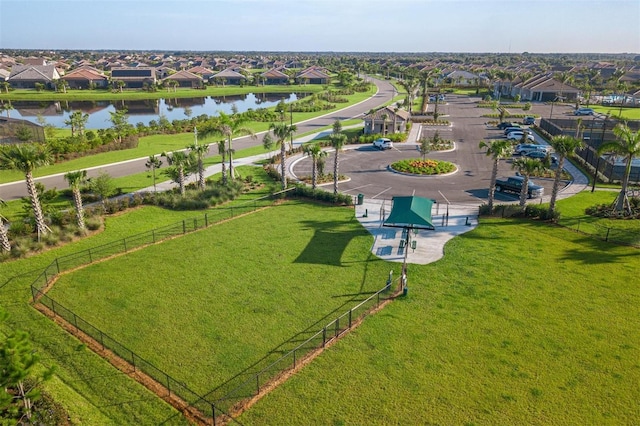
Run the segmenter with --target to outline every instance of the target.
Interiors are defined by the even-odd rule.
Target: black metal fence
[[[564,227],[586,235],[594,237],[602,240],[608,242],[636,247],[640,247],[640,232],[628,229],[603,226],[602,224],[584,220],[577,219],[569,219],[563,220],[561,217],[558,224]]]
[[[33,300],[45,307],[54,315],[62,319],[79,334],[83,334],[92,340],[102,351],[109,351],[128,364],[130,369],[127,373],[144,373],[167,391],[166,396],[177,396],[189,406],[193,415],[203,417],[201,422],[215,425],[230,421],[237,422],[226,413],[235,408],[237,404],[260,393],[268,383],[295,367],[313,352],[319,350],[351,328],[360,320],[386,300],[392,297],[391,288],[393,283],[388,281],[385,286],[340,315],[276,360],[263,365],[255,366],[253,370],[236,377],[205,396],[192,391],[185,383],[174,378],[126,347],[115,339],[47,295],[47,287],[60,273],[169,238],[198,230],[210,225],[271,204],[272,196],[208,213],[202,216],[186,220],[85,250],[57,258],[40,273],[31,285]],[[158,393],[157,385],[153,390]]]

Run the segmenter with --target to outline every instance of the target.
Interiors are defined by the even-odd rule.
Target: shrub
[[[391,169],[401,172],[422,175],[433,175],[449,173],[455,170],[455,165],[449,162],[430,159],[414,159],[401,160],[391,164]]]
[[[99,230],[102,225],[102,219],[98,216],[96,217],[90,217],[86,219],[85,220],[85,225],[88,230],[93,231]]]

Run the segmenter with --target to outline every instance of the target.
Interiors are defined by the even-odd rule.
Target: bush
[[[287,193],[287,198],[304,198],[323,202],[336,205],[346,205],[348,206],[353,204],[353,200],[351,195],[339,193],[337,194],[320,189],[313,189],[307,186],[297,185],[294,190]]]
[[[455,165],[449,162],[430,159],[414,159],[401,160],[391,164],[391,168],[399,172],[422,175],[434,175],[450,173],[455,170]]]
[[[99,217],[92,217],[85,219],[85,225],[87,229],[91,231],[95,231],[100,229],[102,225],[102,219]]]

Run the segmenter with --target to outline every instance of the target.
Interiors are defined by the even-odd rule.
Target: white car
[[[545,145],[533,144],[519,144],[515,147],[514,152],[519,155],[526,155],[531,152],[536,151],[542,152],[546,155],[549,151],[549,147]]]
[[[520,132],[515,131],[508,134],[507,137],[508,140],[521,140],[525,134],[526,133]],[[535,141],[535,140],[534,136],[530,134],[526,134],[526,139],[529,141]]]
[[[391,149],[393,148],[393,144],[391,140],[387,138],[379,138],[375,140],[374,139],[373,146],[381,150],[387,149]]]

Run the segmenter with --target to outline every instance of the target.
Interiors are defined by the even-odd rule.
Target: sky
[[[377,52],[616,53],[640,53],[640,0],[396,0],[109,0],[0,0],[0,49],[91,50],[236,51]]]

